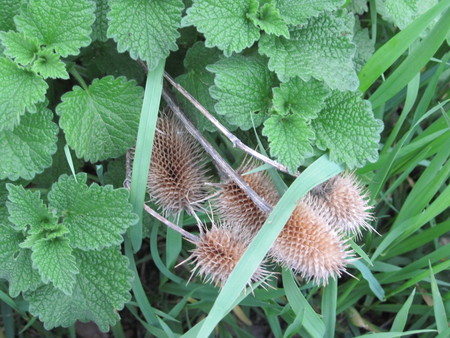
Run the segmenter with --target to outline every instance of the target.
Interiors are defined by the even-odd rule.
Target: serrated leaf
[[[28,226],[40,228],[42,223],[48,223],[53,217],[50,213],[40,197],[40,191],[33,191],[24,189],[23,186],[19,185],[7,184],[6,187],[9,193],[8,197],[9,201],[6,204],[10,215],[9,220],[12,223],[19,229],[24,230]]]
[[[282,114],[294,113],[305,119],[311,119],[317,117],[318,112],[323,108],[325,98],[329,96],[330,92],[323,82],[312,79],[307,82],[301,80],[299,77],[290,79],[287,83],[281,83],[279,88],[273,88],[273,104],[276,111]]]
[[[407,26],[418,17],[432,7],[437,4],[438,0],[376,0],[376,4],[377,12],[382,16],[384,20],[391,22],[395,25],[401,29],[403,29]]]
[[[161,59],[165,59],[169,55],[170,51],[174,51],[178,49],[176,40],[179,36],[177,29],[180,27],[181,13],[184,7],[182,0],[154,0],[150,1],[144,0],[110,0],[109,3],[111,9],[108,15],[109,23],[109,27],[107,33],[108,37],[113,38],[117,43],[119,52],[128,51],[133,59],[141,59],[146,60],[149,70],[153,70],[157,65]]]
[[[333,161],[340,162],[344,162],[349,168],[362,167],[367,161],[374,162],[378,159],[378,150],[380,135],[383,128],[383,123],[379,120],[375,119],[371,107],[370,102],[362,99],[359,93],[347,92],[333,91],[331,96],[325,102],[325,106],[318,118],[312,121],[312,125],[317,137],[316,144],[321,150],[330,149],[330,157]]]
[[[298,25],[305,24],[308,18],[317,16],[325,11],[331,11],[337,9],[345,3],[345,0],[299,0],[295,1],[289,0],[277,0],[277,6],[284,20],[289,24],[294,25]]]
[[[107,14],[109,11],[108,0],[95,0],[96,5],[95,14],[96,18],[94,23],[92,29],[91,37],[93,41],[97,41],[96,40],[104,42],[108,40],[107,33],[108,25]]]
[[[13,19],[15,15],[19,13],[20,7],[24,0],[0,0],[0,31],[7,31],[15,28]]]
[[[11,130],[19,123],[20,117],[24,114],[26,110],[32,110],[36,103],[44,101],[46,92],[48,85],[43,79],[32,72],[15,64],[12,60],[5,58],[0,58],[0,74],[2,74],[2,79],[0,82],[0,132],[3,130]],[[3,176],[0,171],[0,178]]]
[[[31,63],[34,59],[36,54],[40,49],[39,42],[34,38],[26,36],[22,33],[12,31],[7,32],[0,32],[0,36],[1,42],[5,48],[3,54],[13,59],[18,63],[25,65]]]
[[[207,47],[217,47],[224,52],[225,56],[229,56],[234,52],[239,52],[246,48],[251,46],[260,36],[259,30],[251,21],[248,17],[254,15],[258,8],[259,4],[257,0],[224,0],[220,1],[200,0],[194,0],[192,7],[187,10],[187,16],[182,19],[183,26],[194,25],[198,31],[204,34],[206,41],[205,43]]]
[[[27,6],[22,7],[20,15],[15,17],[14,20],[18,31],[23,33],[27,36],[32,36],[36,38],[49,49],[53,49],[59,54],[64,57],[71,55],[77,55],[80,48],[88,45],[91,41],[90,37],[91,27],[95,19],[95,6],[94,2],[87,0],[30,0]]]
[[[266,3],[261,6],[256,14],[252,14],[248,16],[252,21],[256,25],[267,33],[269,34],[273,34],[277,36],[283,36],[289,39],[289,32],[287,24],[283,20],[280,15],[279,11],[277,10],[276,5],[272,2]]]
[[[215,117],[230,130],[236,129],[236,127],[231,125],[226,121],[225,117],[216,113],[214,106],[216,102],[211,96],[208,89],[214,84],[214,74],[206,70],[206,66],[213,64],[219,60],[221,54],[219,50],[215,48],[206,48],[203,42],[196,42],[187,52],[184,61],[184,65],[188,72],[177,77],[176,81],[181,85],[192,95]],[[183,106],[186,113],[201,131],[206,130],[212,132],[216,131],[214,125],[187,100],[181,94],[177,94],[177,98]]]
[[[13,297],[17,297],[20,292],[24,292],[29,290],[33,290],[39,286],[42,282],[38,272],[32,268],[31,257],[31,250],[20,249],[19,245],[23,238],[20,232],[16,231],[8,224],[0,224],[0,279],[4,278],[9,281],[9,294]]]
[[[267,69],[267,63],[265,58],[258,56],[245,57],[241,55],[236,55],[229,58],[220,60],[216,63],[207,67],[207,69],[215,74],[215,85],[210,88],[210,95],[219,102],[214,106],[218,113],[224,115],[229,122],[244,130],[251,129],[253,125],[258,126],[263,122],[266,117],[266,113],[271,103],[271,95],[272,87],[277,86],[276,75]]]
[[[76,275],[76,282],[71,297],[49,285],[42,286],[35,291],[25,294],[25,298],[30,304],[29,311],[44,322],[45,329],[49,330],[57,326],[67,327],[72,325],[78,320],[85,322],[94,321],[102,331],[107,332],[110,325],[113,326],[119,318],[117,312],[123,308],[124,304],[130,300],[130,293],[132,274],[128,268],[128,259],[121,254],[117,247],[98,251],[85,252],[75,249],[73,253],[76,258],[80,273]]]
[[[368,11],[369,9],[368,10],[367,0],[352,0],[348,5],[346,8],[356,14],[361,15]]]
[[[65,294],[70,296],[74,287],[76,274],[79,272],[76,263],[75,258],[72,253],[72,250],[67,239],[57,238],[50,240],[43,239],[38,241],[33,245],[31,259],[32,257],[33,267],[38,269],[43,282],[47,284],[47,283],[51,282],[54,286]]]
[[[60,60],[60,56],[50,50],[46,49],[41,51],[37,53],[37,58],[32,66],[32,70],[40,75],[45,78],[51,78],[55,79],[57,78],[68,79],[69,75],[67,72],[64,62]]]
[[[21,123],[12,131],[6,130],[0,131],[0,179],[5,179],[16,180],[20,177],[26,179],[32,179],[37,173],[41,173],[44,169],[51,166],[52,162],[52,156],[56,151],[56,147],[58,128],[56,124],[52,122],[53,113],[46,108],[32,114],[28,113],[21,118]]]
[[[264,34],[260,39],[259,48],[260,53],[269,56],[269,69],[276,72],[280,80],[284,82],[295,76],[307,81],[312,77],[325,82],[331,89],[348,90],[357,90],[359,82],[353,63],[353,58],[355,51],[355,47],[352,42],[353,35],[354,17],[350,14],[341,11],[337,13],[325,13],[318,17],[310,19],[304,27],[295,27],[290,31],[291,39]]]
[[[86,91],[76,85],[71,92],[66,93],[61,97],[61,102],[56,108],[57,114],[61,116],[59,123],[65,134],[68,145],[76,151],[77,157],[93,162],[120,156],[133,145],[137,133],[143,94],[143,89],[133,81],[127,81],[123,76],[116,79],[110,76],[99,79],[95,79]]]
[[[359,72],[372,55],[374,52],[374,42],[369,36],[369,32],[367,28],[362,29],[360,25],[359,20],[357,20],[355,26],[353,41],[353,43],[357,46],[354,60],[356,71]]]
[[[122,235],[128,227],[135,224],[137,220],[137,216],[132,212],[132,208],[128,201],[128,191],[124,189],[113,189],[111,185],[102,187],[96,184],[92,184],[89,188],[86,184],[87,177],[86,174],[77,174],[76,179],[72,176],[63,175],[53,186],[51,192],[48,194],[49,206],[55,209],[57,214],[64,218],[64,225],[69,229],[68,238],[73,248],[79,248],[83,250],[101,249],[107,247],[120,244],[123,240]]]
[[[305,158],[311,156],[313,153],[313,149],[310,143],[315,136],[313,130],[307,123],[304,118],[296,114],[293,114],[289,116],[284,116],[274,115],[264,122],[263,135],[269,138],[270,150],[271,155],[276,157],[279,161],[285,165],[291,173],[295,173]]]

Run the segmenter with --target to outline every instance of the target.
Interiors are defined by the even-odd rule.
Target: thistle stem
[[[175,88],[189,101],[223,134],[231,141],[234,147],[237,147],[252,156],[263,162],[268,164],[272,166],[278,170],[296,177],[300,174],[298,173],[293,174],[288,171],[287,167],[250,148],[232,133],[224,126],[202,105],[185,89],[179,84],[166,72],[164,72],[164,78]]]
[[[163,98],[174,113],[182,122],[190,134],[200,143],[207,153],[211,156],[219,170],[226,174],[230,178],[242,189],[263,212],[270,213],[272,210],[271,206],[265,201],[243,180],[241,176],[236,173],[227,162],[225,162],[213,147],[203,136],[187,117],[184,114],[176,103],[170,92],[164,87],[162,94]]]

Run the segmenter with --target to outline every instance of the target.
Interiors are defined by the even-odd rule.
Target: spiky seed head
[[[167,214],[177,214],[183,210],[191,213],[199,207],[199,201],[203,200],[207,194],[207,190],[205,184],[207,181],[207,171],[205,168],[205,159],[203,151],[199,144],[195,140],[187,131],[179,120],[168,110],[161,114],[157,121],[149,173],[147,183],[147,188],[150,195],[157,205]]]
[[[308,199],[304,199],[299,202],[285,226],[270,251],[270,255],[276,262],[285,267],[291,268],[295,272],[307,280],[312,280],[317,284],[327,285],[329,277],[335,278],[336,276],[340,277],[341,273],[345,271],[345,267],[352,259],[352,253],[348,245],[336,231],[328,226],[323,218],[316,214]]]
[[[222,219],[227,220],[230,224],[234,224],[245,227],[254,235],[264,223],[269,215],[260,210],[257,206],[239,186],[234,181],[230,180],[222,184],[217,200],[218,213]],[[279,201],[279,195],[275,187],[269,177],[266,171],[260,171],[242,176],[243,180],[261,197],[270,205],[273,206]],[[241,175],[256,168],[259,164],[255,162],[245,162],[236,170]]]
[[[361,184],[357,179],[354,174],[346,173],[334,177],[311,191],[310,195],[312,200],[312,204],[316,211],[332,226],[341,231],[361,235],[361,229],[374,230],[368,222],[374,218],[370,212],[372,208],[368,203],[368,197]]]
[[[217,226],[213,225],[211,229],[201,234],[196,246],[188,260],[192,260],[195,265],[191,272],[196,273],[206,281],[211,282],[220,287],[224,285],[239,260],[248,246],[251,236],[245,230],[225,224],[221,224]],[[248,284],[266,279],[271,273],[265,269],[263,263],[258,267]]]

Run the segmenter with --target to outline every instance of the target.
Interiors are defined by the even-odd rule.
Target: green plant
[[[392,316],[391,337],[418,331],[425,336],[435,329],[445,337],[449,299],[448,284],[439,273],[449,268],[448,245],[441,239],[450,228],[445,211],[449,204],[449,158],[448,69],[450,32],[450,0],[431,1],[355,0],[290,1],[286,0],[0,0],[0,279],[0,295],[3,325],[7,336],[14,335],[18,321],[7,319],[14,309],[35,330],[45,332],[28,315],[38,316],[45,328],[72,327],[76,320],[96,322],[100,329],[121,336],[117,311],[123,308],[150,333],[157,336],[208,336],[218,324],[216,333],[227,337],[229,327],[240,337],[250,335],[236,320],[252,315],[265,319],[275,337],[294,335],[332,336],[337,333],[360,335],[362,329],[385,331],[381,319],[370,324],[363,318],[368,312],[381,318],[390,312],[399,314]],[[158,223],[143,212],[161,95],[172,109],[170,89],[162,87],[165,68],[197,101],[174,90],[182,107],[214,151],[236,168],[243,162],[243,153],[234,144],[249,152],[258,147],[258,157],[280,169],[279,173],[268,164],[254,170],[268,170],[261,177],[272,180],[281,196],[276,206],[262,203],[256,211],[259,230],[253,240],[238,249],[240,258],[224,277],[214,279],[223,289],[187,282],[191,273],[186,269],[172,270],[177,260],[189,257],[190,247],[174,229],[161,230]],[[369,224],[358,221],[365,229],[374,228],[384,236],[370,234],[357,244],[351,236],[360,232],[351,226],[348,243],[360,258],[349,267],[358,278],[331,282],[322,291],[311,282],[298,287],[293,273],[283,268],[281,284],[268,281],[275,289],[242,292],[292,215],[302,196],[328,186],[320,184],[348,168],[366,183],[375,219]],[[210,220],[196,207],[197,214],[170,218],[195,234],[197,222]],[[433,308],[425,308],[409,289],[416,284],[432,293]],[[158,270],[149,281],[141,272],[150,260]],[[221,125],[215,124],[197,110],[199,102]],[[135,146],[132,174],[125,154]],[[224,126],[233,132],[231,145],[223,138]],[[165,262],[160,256],[160,243],[165,245]],[[171,304],[171,297],[177,297],[180,305]],[[263,282],[259,273],[252,281]],[[266,149],[276,162],[267,158]],[[194,298],[202,301],[187,305]]]

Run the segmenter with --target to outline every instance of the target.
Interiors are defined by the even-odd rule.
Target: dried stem
[[[185,127],[192,136],[202,145],[205,150],[212,158],[216,164],[217,167],[237,184],[252,200],[263,212],[269,213],[272,211],[272,207],[266,202],[243,180],[241,176],[234,171],[229,164],[224,161],[218,153],[212,146],[203,136],[192,123],[184,114],[174,100],[171,93],[165,88],[163,88],[162,96],[176,116],[182,121]]]
[[[239,139],[233,134],[224,126],[186,90],[171,77],[167,72],[164,72],[164,78],[175,88],[201,112],[211,123],[215,125],[217,129],[223,133],[232,143],[234,147],[237,147],[254,157],[261,161],[266,163],[274,167],[278,170],[288,174],[293,175],[288,171],[287,167],[261,154],[249,147]],[[297,172],[292,176],[297,176],[300,174]]]

